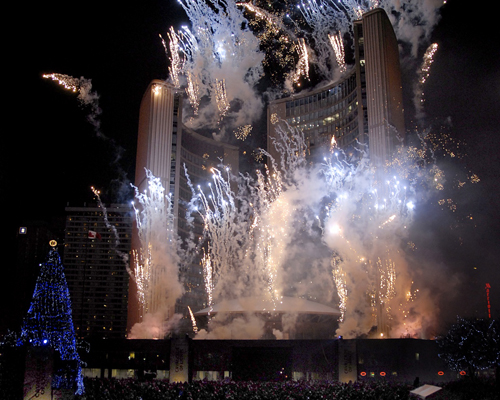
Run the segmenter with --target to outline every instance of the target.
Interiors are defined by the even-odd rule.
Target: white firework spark
[[[182,70],[182,61],[179,55],[180,48],[179,47],[179,39],[175,32],[171,26],[169,33],[168,32],[169,42],[170,58],[169,75],[173,85],[176,87],[180,86],[179,76]]]
[[[338,35],[328,35],[331,44],[334,50],[337,62],[338,65],[341,73],[342,73],[346,71],[345,54],[341,33],[339,31]]]
[[[133,251],[134,267],[131,274],[138,287],[138,297],[140,301],[142,321],[132,328],[130,337],[140,337],[144,338],[142,324],[154,320],[159,330],[153,334],[162,337],[168,332],[162,330],[166,321],[175,321],[180,317],[175,314],[175,304],[185,290],[179,280],[180,250],[179,241],[174,229],[173,205],[171,195],[165,195],[165,191],[159,178],[154,177],[147,169],[148,189],[141,194],[135,186],[135,196],[139,204],[139,208],[133,203],[136,219],[140,248]]]
[[[184,55],[184,62],[179,73],[187,75],[189,84],[188,92],[191,103],[197,113],[201,97],[206,96],[216,100],[217,107],[216,118],[211,121],[204,121],[205,125],[210,124],[215,127],[228,111],[232,101],[255,101],[254,87],[262,75],[262,65],[263,55],[260,51],[258,39],[246,28],[247,22],[237,4],[231,1],[217,0],[208,3],[203,0],[179,0],[193,26],[192,31],[186,27],[176,36],[179,43],[179,49]],[[231,85],[225,85],[224,80],[231,78]],[[205,107],[211,107],[210,101]]]
[[[423,61],[418,72],[418,80],[415,85],[414,92],[414,104],[416,111],[416,118],[420,120],[424,118],[423,106],[425,101],[423,87],[430,75],[431,64],[432,65],[434,61],[434,56],[438,49],[438,44],[433,42],[427,49],[423,57]]]

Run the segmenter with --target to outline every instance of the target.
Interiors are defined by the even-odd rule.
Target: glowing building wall
[[[152,80],[143,97],[140,108],[136,166],[135,186],[142,192],[147,188],[146,169],[150,170],[153,176],[160,179],[167,193],[171,193],[173,200],[174,229],[180,238],[186,238],[191,228],[188,228],[186,220],[186,206],[192,196],[185,172],[185,167],[193,185],[204,184],[211,181],[211,169],[218,166],[221,162],[230,167],[234,173],[238,173],[238,148],[201,135],[182,125],[182,107],[183,93],[164,81]],[[205,300],[202,271],[198,258],[190,265],[184,266],[180,272],[185,291],[184,296],[176,302],[175,312],[187,316],[189,307],[194,310],[204,308]],[[128,329],[141,320],[139,301],[137,295],[137,287],[133,279],[130,279],[129,290]],[[202,236],[203,228],[202,223],[195,218],[194,233],[197,237]],[[135,227],[132,236],[132,249],[140,249],[140,242]],[[155,299],[150,299],[148,312],[155,313]],[[156,284],[152,281],[151,286]]]
[[[309,152],[308,157],[314,157],[317,153],[329,148],[333,136],[339,147],[348,148],[355,145],[357,140],[365,142],[363,134],[364,130],[363,112],[359,98],[359,90],[356,78],[356,70],[354,69],[343,79],[316,90],[298,94],[288,98],[278,100],[270,104],[268,110],[268,150],[275,160],[280,158],[274,148],[272,142],[275,135],[275,126],[272,122],[272,116],[275,115],[284,120],[290,125],[299,128],[304,132]]]
[[[135,185],[142,191],[146,188],[147,182],[145,169],[150,170],[155,177],[160,178],[165,189],[174,192],[174,179],[176,170],[178,122],[181,118],[180,97],[172,86],[160,80],[153,80],[148,87],[143,97],[140,108],[136,163]]]
[[[175,192],[175,181],[177,150],[178,119],[180,110],[180,99],[171,85],[159,80],[153,80],[149,85],[143,96],[140,107],[139,118],[136,163],[135,186],[143,193],[147,188],[148,182],[146,174],[146,169],[150,171],[155,177],[159,178],[166,191]],[[137,285],[132,277],[129,281],[129,299],[127,324],[128,330],[143,317],[137,293]],[[132,238],[132,249],[140,249],[140,244],[137,229],[134,223]],[[155,299],[149,299],[150,304],[153,309]],[[135,267],[131,258],[131,270]]]
[[[364,58],[358,57],[358,64],[363,63],[366,82],[366,102],[370,155],[372,162],[381,164],[390,159],[396,145],[403,139],[405,131],[402,98],[401,76],[398,45],[394,31],[386,13],[381,8],[363,14],[362,20],[355,23],[357,55],[363,48]]]

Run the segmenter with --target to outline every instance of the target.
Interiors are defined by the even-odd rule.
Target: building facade
[[[128,205],[112,204],[104,210],[96,205],[91,205],[80,207],[66,207],[66,224],[63,263],[73,309],[73,320],[76,336],[80,338],[96,338],[117,339],[126,337],[127,308],[128,300],[128,278],[126,258],[130,255],[132,224],[132,208]]]
[[[309,381],[372,382],[380,381],[390,383],[412,383],[418,376],[421,382],[448,382],[459,377],[458,373],[449,369],[438,355],[439,347],[435,341],[416,339],[286,340],[192,340],[185,338],[173,340],[96,341],[91,343],[91,352],[87,355],[82,354],[82,359],[88,364],[83,373],[90,377],[139,378],[149,374],[151,378],[175,381],[173,367],[180,361],[175,351],[179,341],[185,341],[183,356],[185,376],[179,381],[218,380],[229,378],[235,381],[276,381],[281,380],[296,381],[305,380]]]
[[[361,20],[354,22],[355,65],[340,80],[311,91],[305,91],[287,98],[276,100],[268,106],[268,150],[275,160],[279,160],[279,155],[274,148],[273,141],[278,138],[276,130],[279,125],[279,120],[286,121],[290,126],[299,128],[304,132],[307,146],[308,158],[313,161],[323,156],[335,142],[337,146],[349,152],[360,144],[369,149],[369,155],[373,164],[382,165],[389,159],[396,145],[404,139],[405,130],[402,98],[401,75],[397,40],[391,24],[384,10],[376,9],[364,14]]]

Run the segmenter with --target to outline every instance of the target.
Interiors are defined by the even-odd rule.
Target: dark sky
[[[497,44],[500,37],[488,22],[483,8],[474,6],[470,2],[450,0],[442,10],[442,18],[434,33],[433,39],[439,46],[425,91],[427,123],[436,123],[448,118],[451,123],[449,131],[453,137],[465,144],[463,148],[467,156],[456,164],[461,170],[477,174],[481,180],[478,184],[457,194],[457,211],[455,217],[470,215],[473,219],[461,225],[451,218],[449,222],[439,223],[430,221],[422,224],[435,232],[428,241],[429,247],[440,247],[443,261],[447,266],[442,279],[437,285],[443,288],[441,311],[444,318],[452,319],[455,314],[466,315],[485,308],[485,282],[492,284],[492,305],[498,318],[500,311],[500,224],[499,199],[500,191],[500,54]],[[447,243],[445,239],[450,226],[454,226],[455,243]]]
[[[5,14],[15,22],[5,35],[4,65],[8,72],[4,74],[4,142],[0,173],[2,209],[7,217],[4,243],[11,244],[19,221],[26,219],[43,219],[54,214],[62,214],[67,201],[76,206],[92,199],[91,184],[102,189],[104,201],[116,200],[107,196],[120,169],[133,178],[139,105],[144,91],[151,79],[167,77],[167,60],[159,34],[166,38],[169,27],[179,28],[188,18],[175,19],[176,15],[183,15],[181,6],[174,0],[151,0],[131,3],[115,2],[116,7],[111,7],[107,1],[85,1],[38,3],[31,5],[20,3]],[[491,29],[484,7],[474,7],[467,1],[449,0],[442,10],[442,18],[431,39],[440,45],[425,89],[427,121],[434,124],[451,121],[450,133],[459,140],[467,142],[468,158],[464,167],[478,174],[481,180],[475,193],[462,199],[474,212],[480,227],[469,235],[470,243],[466,245],[466,262],[454,253],[453,262],[462,262],[463,276],[467,276],[474,262],[481,271],[477,285],[488,279],[492,285],[492,300],[496,309],[500,310],[500,252],[498,246],[500,216],[498,210],[500,163],[500,58],[498,29]],[[91,79],[93,88],[100,96],[102,138],[98,138],[86,118],[87,113],[79,107],[74,95],[51,81],[42,78],[43,73],[58,73]],[[119,154],[119,163],[112,162]],[[429,229],[437,228],[429,223]]]

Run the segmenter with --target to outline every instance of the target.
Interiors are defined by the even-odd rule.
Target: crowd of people
[[[346,383],[335,381],[292,381],[270,382],[234,381],[230,380],[218,381],[194,381],[190,383],[170,383],[166,380],[113,379],[94,378],[85,378],[85,394],[77,396],[78,400],[216,400],[360,400],[416,400],[415,395],[410,395],[410,391],[414,389],[415,385],[371,380]],[[444,385],[443,389],[433,395],[432,400],[499,400],[498,382],[493,379],[462,379],[457,381],[452,381]]]
[[[325,400],[329,399],[344,400],[389,400],[408,399],[412,385],[377,382],[366,382],[344,383],[333,381],[312,381],[258,382],[212,381],[194,381],[190,383],[171,383],[162,380],[142,381],[131,379],[108,379],[86,378],[85,383],[85,395],[81,397],[86,400],[168,400],[172,399],[193,400],[214,400],[218,399],[233,400],[257,400],[261,399],[280,400]]]

